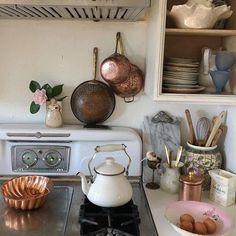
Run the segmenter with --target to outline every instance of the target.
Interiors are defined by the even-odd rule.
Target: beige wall
[[[99,49],[99,63],[106,57],[113,53],[115,44],[115,35],[118,30],[122,32],[126,53],[131,61],[144,69],[145,62],[146,32],[146,22],[128,23],[102,23],[67,21],[30,21],[0,20],[0,79],[1,83],[0,90],[0,122],[4,123],[8,122],[13,123],[21,122],[26,123],[44,123],[45,110],[41,108],[40,112],[34,115],[30,114],[29,108],[32,98],[32,94],[28,88],[30,80],[36,80],[42,83],[48,83],[55,85],[63,83],[65,85],[64,94],[70,96],[63,101],[64,109],[64,121],[67,123],[79,124],[80,123],[73,115],[70,106],[70,97],[73,91],[80,83],[92,78],[92,50],[96,45]],[[226,137],[225,148],[228,166],[236,171],[236,163],[233,156],[236,151],[232,144],[236,140],[235,135],[236,125],[234,121],[236,112],[234,108],[224,107],[166,103],[157,103],[153,101],[147,96],[141,93],[133,103],[125,104],[122,98],[117,97],[117,103],[113,115],[104,123],[110,125],[129,126],[139,130],[141,129],[143,119],[144,115],[154,115],[160,110],[168,111],[172,114],[182,117],[183,141],[187,138],[186,133],[187,129],[184,117],[184,109],[189,108],[193,115],[194,122],[202,115],[211,117],[217,114],[223,109],[228,110],[228,116],[227,121],[230,128]]]

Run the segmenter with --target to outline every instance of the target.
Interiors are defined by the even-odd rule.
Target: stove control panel
[[[70,150],[71,147],[67,146],[47,145],[16,145],[11,147],[12,170],[16,172],[48,172],[52,173],[57,172],[69,172]]]

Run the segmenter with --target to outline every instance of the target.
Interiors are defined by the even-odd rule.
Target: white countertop
[[[144,188],[149,204],[155,224],[158,232],[159,236],[175,236],[179,235],[172,227],[165,218],[165,210],[168,205],[173,202],[178,201],[178,195],[176,194],[171,194],[167,193],[160,189],[156,190],[147,189],[144,185]],[[227,207],[224,207],[217,204],[209,200],[207,196],[208,196],[208,192],[203,192],[202,202],[208,202],[222,209],[226,212],[231,216],[234,223],[233,227],[229,233],[228,236],[236,236],[236,206],[235,204],[231,206]]]

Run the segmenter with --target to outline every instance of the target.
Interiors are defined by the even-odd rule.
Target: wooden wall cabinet
[[[236,104],[236,72],[235,67],[233,67],[230,80],[227,84],[223,93],[219,95],[215,94],[213,83],[209,81],[210,84],[205,91],[199,94],[162,93],[163,64],[166,57],[172,57],[193,58],[201,62],[202,54],[202,48],[207,47],[215,50],[221,48],[231,51],[236,52],[236,1],[227,1],[228,5],[230,5],[233,11],[232,15],[226,22],[224,29],[182,29],[176,28],[167,16],[167,11],[171,9],[172,5],[184,4],[187,0],[153,0],[148,20],[147,45],[146,76],[145,92],[153,97],[153,99],[157,101],[162,101],[209,104],[221,104],[232,105]]]

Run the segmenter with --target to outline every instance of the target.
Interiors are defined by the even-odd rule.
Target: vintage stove
[[[38,210],[39,214],[42,210],[47,218],[47,214],[53,214],[58,217],[50,217],[50,224],[54,227],[46,227],[50,236],[57,235],[112,236],[110,235],[124,236],[157,235],[156,231],[141,183],[141,171],[142,143],[138,134],[133,130],[129,128],[119,127],[111,127],[108,129],[92,129],[74,125],[66,125],[61,128],[50,129],[43,125],[33,124],[0,124],[0,176],[4,179],[12,176],[25,175],[44,175],[51,176],[54,180],[56,186],[55,191],[61,194],[53,194],[58,197],[50,196],[44,208]],[[79,178],[75,176],[77,172],[82,172],[89,176],[88,162],[94,154],[94,147],[108,144],[125,144],[128,152],[132,160],[129,171],[129,176],[133,189],[133,200],[126,205],[114,209],[107,209],[101,208],[90,203],[82,193]],[[123,157],[123,153],[118,151],[110,153],[108,152],[99,154],[93,164],[95,166],[104,161],[105,157],[113,156],[119,164],[127,166],[127,159]],[[12,235],[12,230],[7,228],[4,219],[0,222],[0,234],[8,235]],[[4,215],[4,208],[2,199],[0,199],[0,215]],[[50,206],[52,200],[54,205],[59,207],[50,207],[50,212],[47,213],[47,207]],[[62,205],[68,206],[63,212],[61,209]],[[28,235],[42,235],[40,231],[36,233]],[[53,229],[61,229],[57,232]],[[64,198],[65,204],[61,203]],[[21,232],[16,233],[20,236]],[[26,235],[24,231],[22,235]]]

